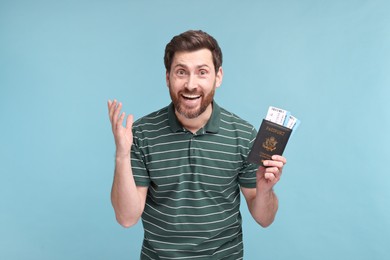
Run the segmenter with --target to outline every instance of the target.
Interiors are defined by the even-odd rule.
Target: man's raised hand
[[[125,112],[119,113],[122,107],[122,103],[115,100],[114,101],[108,100],[108,107],[109,117],[111,124],[116,146],[116,157],[129,157],[130,153],[131,146],[133,142],[132,128],[133,122],[133,115],[129,114],[126,120],[126,125],[124,128],[123,123],[125,116]]]

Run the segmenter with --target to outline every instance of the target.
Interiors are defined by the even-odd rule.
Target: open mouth
[[[184,99],[191,100],[195,100],[200,98],[202,96],[200,95],[194,95],[182,94],[182,96]]]

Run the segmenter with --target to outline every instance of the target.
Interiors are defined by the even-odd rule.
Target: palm
[[[127,125],[123,126],[124,116],[125,118],[125,113],[120,114],[120,112],[122,105],[121,103],[117,104],[117,103],[114,99],[114,102],[108,101],[109,116],[116,145],[117,155],[129,155],[133,139],[132,131],[133,117],[132,115],[128,115],[126,120],[126,124]]]
[[[130,114],[127,119],[126,127],[123,127],[121,124],[117,129],[113,129],[114,136],[116,145],[117,146],[117,150],[124,152],[129,151],[131,147],[133,138],[132,132],[132,121],[129,127],[127,127],[128,123],[133,120],[132,119]]]

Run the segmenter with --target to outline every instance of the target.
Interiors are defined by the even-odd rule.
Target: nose
[[[186,82],[185,86],[188,90],[192,90],[197,88],[196,78],[195,75],[191,74],[189,74],[187,78],[187,82]]]

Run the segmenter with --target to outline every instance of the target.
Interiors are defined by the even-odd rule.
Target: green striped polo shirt
[[[131,160],[133,173],[137,186],[149,186],[144,212],[141,216],[144,228],[144,238],[141,255],[141,259],[199,259],[242,259],[243,251],[241,217],[239,209],[240,205],[240,187],[255,188],[257,166],[246,162],[246,158],[256,136],[256,131],[254,127],[237,116],[220,107],[214,101],[212,114],[207,124],[195,134],[183,128],[175,115],[173,104],[146,116],[136,121],[133,126],[133,132],[134,140],[131,153]]]

